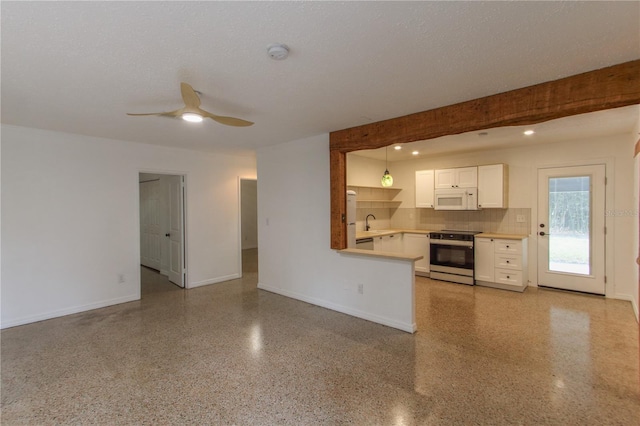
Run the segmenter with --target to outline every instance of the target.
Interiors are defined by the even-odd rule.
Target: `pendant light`
[[[388,170],[388,147],[385,147],[385,171],[381,179],[381,183],[383,187],[391,187],[393,184],[393,178],[390,174]]]

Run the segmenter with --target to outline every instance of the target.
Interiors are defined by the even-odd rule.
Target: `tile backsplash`
[[[391,223],[390,208],[358,208],[356,211],[356,231],[365,231],[365,217],[369,214],[373,214],[376,219],[370,218],[369,223],[372,229],[388,229],[392,228]]]
[[[419,208],[399,208],[391,211],[390,227],[396,229],[414,229],[437,230],[446,229],[467,230],[511,234],[520,234],[529,235],[531,223],[531,208],[488,209],[473,211],[447,211]],[[518,216],[522,216],[525,222],[517,222]]]

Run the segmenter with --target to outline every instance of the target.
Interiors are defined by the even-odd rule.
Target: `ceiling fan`
[[[232,117],[221,116],[213,114],[200,108],[201,103],[197,93],[188,83],[181,82],[181,93],[185,106],[175,111],[154,113],[127,113],[127,115],[134,116],[146,116],[153,115],[175,117],[180,117],[186,121],[193,122],[202,122],[204,117],[206,117],[225,125],[241,127],[254,125],[252,122]]]

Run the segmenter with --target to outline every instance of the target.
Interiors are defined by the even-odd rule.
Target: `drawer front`
[[[522,286],[522,271],[514,271],[506,269],[495,269],[495,282],[501,284],[517,286]]]
[[[495,253],[509,254],[522,255],[522,240],[507,240],[495,239]]]
[[[518,255],[496,254],[495,259],[495,267],[498,268],[513,270],[522,270],[522,257]]]

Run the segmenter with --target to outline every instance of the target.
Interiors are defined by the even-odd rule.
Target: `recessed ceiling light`
[[[413,150],[412,155],[414,155],[414,156],[419,154],[419,152],[418,151],[414,151]]]
[[[533,130],[525,130],[523,133],[528,136],[532,135],[536,132]]]
[[[203,121],[203,117],[201,115],[193,113],[185,113],[180,117],[184,120],[190,122],[198,123]]]
[[[403,148],[399,145],[397,145],[393,148],[396,150],[400,150]]]

